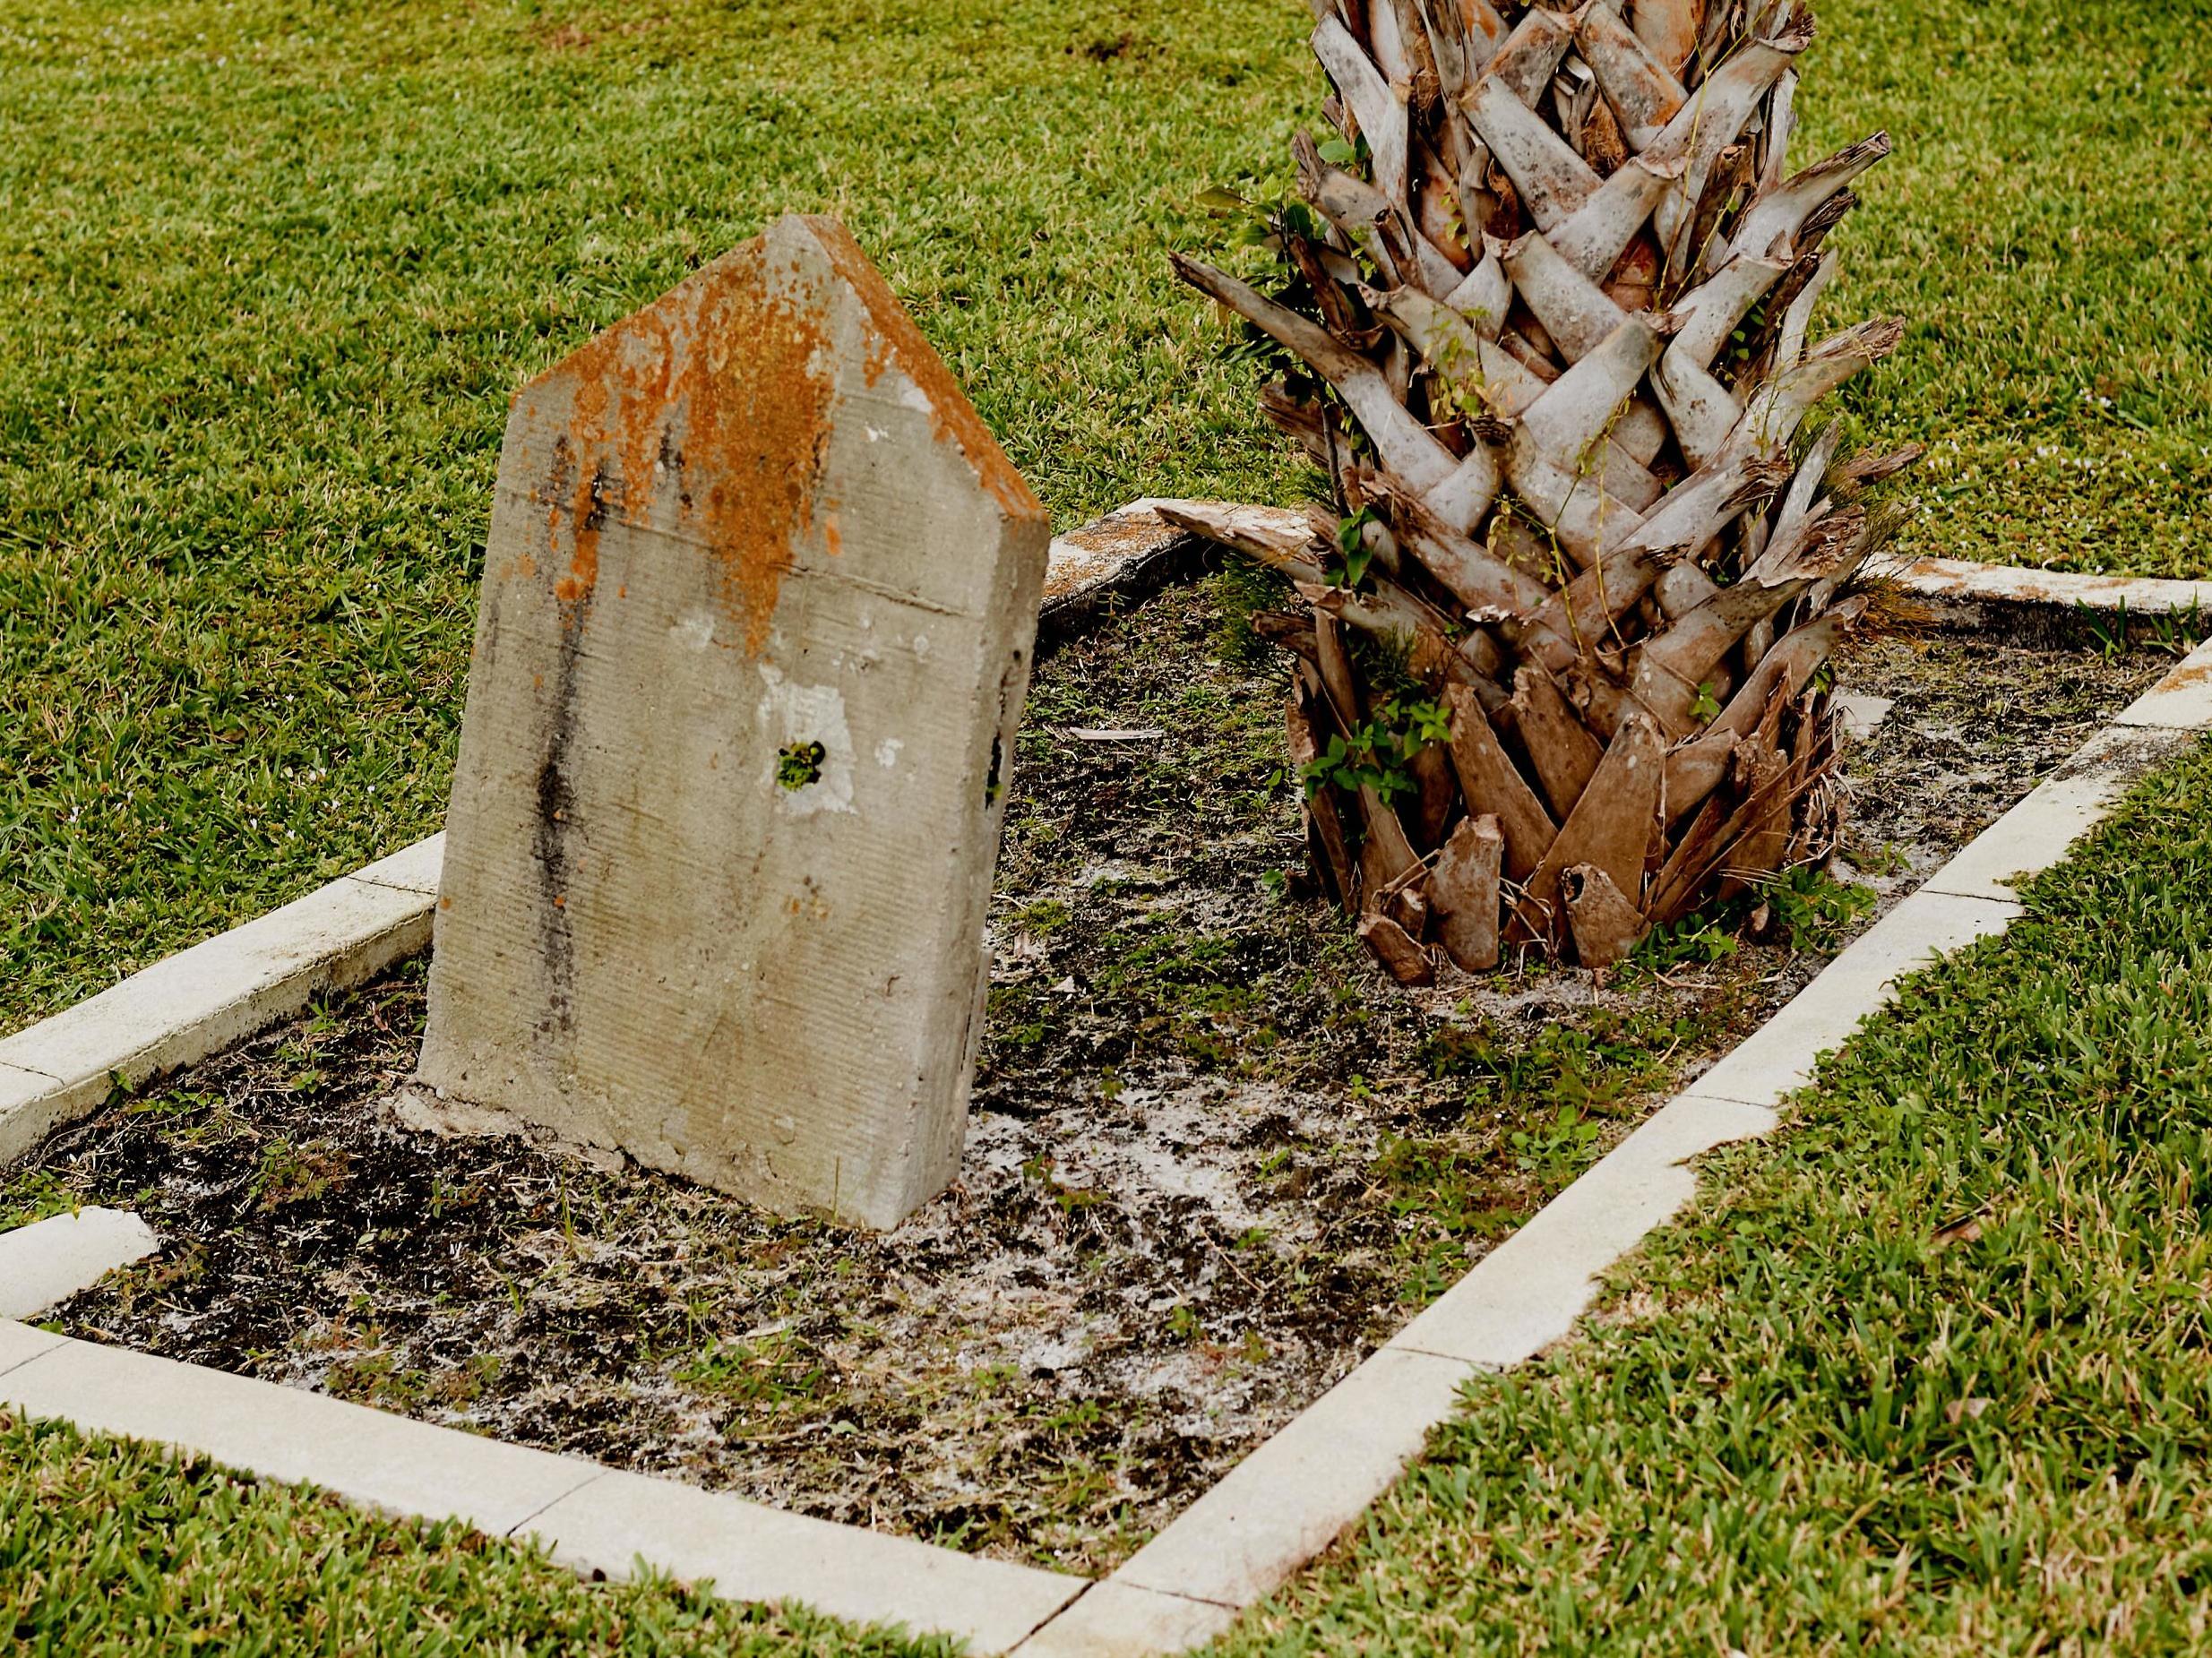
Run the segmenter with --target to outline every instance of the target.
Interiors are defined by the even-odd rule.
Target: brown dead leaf
[[[1956,1244],[1975,1242],[1983,1234],[1986,1210],[1981,1210],[1938,1227],[1932,1237],[1931,1247],[1933,1251],[1940,1252]]]

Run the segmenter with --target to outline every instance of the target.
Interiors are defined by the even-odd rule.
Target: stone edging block
[[[1269,1594],[1299,1567],[1335,1542],[1423,1449],[1432,1429],[1452,1414],[1459,1389],[1477,1367],[1457,1359],[1386,1346],[1255,1450],[1115,1571],[1107,1582],[1241,1609]]]
[[[1008,1652],[1085,1589],[1085,1579],[790,1513],[661,1478],[608,1470],[557,1499],[520,1529],[547,1547],[554,1559],[581,1571],[626,1578],[641,1560],[686,1581],[712,1580],[717,1595],[740,1602],[796,1602],[830,1615],[864,1623],[897,1624],[962,1637],[978,1654]]]
[[[2202,731],[2212,727],[2212,641],[2208,641],[2184,658],[2177,667],[2119,716],[2114,724],[2124,727],[2162,727],[2173,730]]]
[[[96,1205],[0,1233],[0,1318],[25,1319],[36,1316],[96,1283],[108,1272],[157,1252],[160,1244],[151,1228],[136,1214]]]
[[[0,1402],[33,1418],[63,1418],[82,1429],[168,1446],[276,1480],[311,1483],[375,1509],[433,1519],[456,1518],[492,1535],[503,1535],[598,1473],[594,1465],[426,1424],[316,1394],[123,1349],[60,1337],[18,1324],[0,1323],[0,1364],[35,1340],[47,1345],[0,1377]]]
[[[258,918],[174,955],[69,1009],[0,1042],[0,1166],[24,1154],[55,1127],[97,1109],[116,1082],[130,1087],[218,1052],[297,1011],[319,992],[355,985],[428,944],[435,896],[419,887],[349,874]],[[415,871],[426,855],[418,846],[369,868]],[[27,1088],[11,1071],[48,1079],[44,1088]]]
[[[1688,1161],[1716,1146],[1767,1133],[1777,1121],[1773,1110],[1691,1093],[1677,1096],[1494,1250],[1390,1340],[1390,1348],[1454,1358],[1491,1370],[1516,1366],[1565,1336],[1597,1293],[1602,1273],[1694,1198],[1696,1183]]]
[[[2129,577],[1993,565],[1977,562],[1930,557],[1906,562],[1876,573],[1918,597],[2027,606],[2130,612],[2143,615],[2212,611],[2212,581]]]
[[[1235,1624],[1239,1610],[1110,1580],[1093,1585],[1016,1650],[1016,1658],[1151,1658],[1151,1654],[1175,1653],[1206,1644]]]
[[[2096,825],[2135,781],[2193,743],[2193,735],[2160,726],[2115,726],[2099,734],[1934,875],[1920,890],[1961,897],[2001,900],[2012,899],[2018,881],[2056,864],[2078,839]]]
[[[1039,618],[1039,640],[1063,640],[1098,618],[1112,601],[1134,597],[1170,580],[1200,546],[1197,537],[1167,524],[1154,512],[1155,499],[1146,498],[1131,503],[1097,520],[1051,540]]]
[[[1924,885],[1870,928],[1768,1022],[1692,1084],[1691,1093],[1772,1109],[1812,1080],[1820,1056],[1841,1045],[1865,1017],[1888,1003],[1898,979],[1977,939],[2003,932],[2023,911],[2016,902],[1954,896]]]

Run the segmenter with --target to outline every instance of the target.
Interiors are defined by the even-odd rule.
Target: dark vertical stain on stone
[[[573,780],[570,771],[574,728],[575,665],[578,655],[572,632],[563,642],[554,699],[548,751],[537,776],[534,847],[540,881],[540,949],[549,992],[547,1027],[565,1035],[573,1031],[574,954],[572,927],[566,903],[573,867],[569,838],[575,832]]]
[[[540,948],[548,989],[547,1028],[565,1035],[573,1032],[575,966],[572,917],[569,906],[575,866],[575,839],[582,831],[576,816],[572,750],[575,739],[577,675],[588,620],[596,597],[596,580],[570,592],[555,589],[564,613],[555,682],[550,690],[551,710],[547,753],[537,775],[533,845],[540,885]],[[609,480],[604,463],[595,468],[588,487],[588,505],[575,524],[575,542],[593,548],[592,563],[596,566],[596,541],[606,522]]]

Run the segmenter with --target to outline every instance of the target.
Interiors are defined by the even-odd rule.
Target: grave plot
[[[415,1068],[426,1005],[420,963],[58,1134],[0,1186],[0,1224],[75,1201],[134,1208],[164,1249],[57,1310],[66,1332],[333,1393],[417,1416],[994,1555],[1089,1570],[1112,1566],[1389,1336],[1658,1102],[1790,996],[1873,911],[1826,883],[1776,898],[1799,948],[1677,934],[1605,979],[1554,967],[1398,987],[1372,967],[1339,916],[1300,889],[1297,798],[1280,773],[1283,659],[1235,631],[1236,616],[1270,599],[1241,568],[1170,589],[1080,638],[1038,667],[1022,733],[991,915],[993,967],[972,1117],[955,1184],[889,1233],[782,1218],[676,1176],[557,1155],[518,1138],[440,1139],[395,1122],[384,1104]],[[1838,691],[1895,703],[1844,760],[1854,802],[1842,876],[1888,903],[2000,814],[2171,661],[2077,637],[2018,644],[1910,624],[1857,641],[1840,665]]]

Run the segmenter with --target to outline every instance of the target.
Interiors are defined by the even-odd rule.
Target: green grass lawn
[[[1209,184],[1278,189],[1285,139],[1318,98],[1291,0],[658,4],[650,6],[15,3],[0,25],[0,1031],[15,1027],[436,826],[456,739],[476,567],[507,392],[521,380],[782,210],[835,210],[854,226],[1063,524],[1140,493],[1284,496],[1291,480],[1209,317],[1166,277],[1164,249],[1218,243],[1193,200]],[[2034,922],[1936,978],[1848,1056],[1788,1139],[1722,1163],[1717,1202],[1639,1267],[1637,1310],[1536,1373],[1488,1388],[1355,1550],[1242,1640],[1248,1651],[1577,1650],[1605,1629],[1640,1631],[1652,1649],[2003,1651],[2096,1624],[2143,1652],[2190,1644],[2206,1590],[2197,1166],[2204,1158],[2208,763],[2163,783],[2106,842],[2111,862],[2046,881]],[[1803,101],[1814,144],[1889,125],[1900,153],[1869,180],[1830,315],[1910,314],[1905,348],[1852,394],[1865,427],[1936,444],[1908,544],[1922,551],[2138,572],[2212,574],[2212,207],[2199,182],[2212,116],[2212,4],[1830,0]],[[34,1651],[145,1650],[205,1619],[237,1650],[387,1651],[498,1629],[467,1650],[866,1650],[822,1630],[710,1613],[664,1589],[592,1590],[506,1551],[150,1466],[138,1452],[19,1428],[0,1438],[0,1609]],[[1981,1237],[1934,1250],[1933,1228],[1985,1212]],[[342,1623],[348,1586],[399,1623]]]
[[[2212,132],[2212,4],[2206,0],[2123,0],[2087,6],[2056,0],[1834,0],[1815,5],[1822,30],[1805,69],[1806,143],[1818,154],[1883,126],[1898,150],[1863,183],[1866,201],[1840,232],[1844,278],[1827,303],[1830,317],[1899,314],[1913,321],[1899,353],[1852,392],[1858,414],[1885,439],[1933,446],[1915,490],[1924,513],[1903,542],[1913,551],[2009,563],[2199,577],[2212,574],[2212,200],[2199,186]]]

